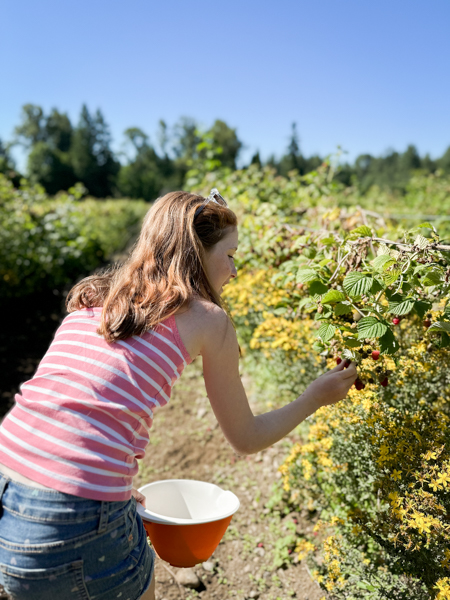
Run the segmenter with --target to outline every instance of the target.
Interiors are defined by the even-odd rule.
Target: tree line
[[[50,195],[68,189],[78,182],[82,183],[90,195],[101,198],[118,197],[140,198],[150,201],[168,191],[182,188],[188,173],[193,169],[204,171],[224,167],[234,170],[244,144],[238,137],[235,130],[221,120],[216,120],[209,130],[201,129],[195,119],[183,117],[170,128],[165,121],[160,119],[154,143],[147,133],[137,127],[128,128],[124,133],[123,151],[117,153],[112,151],[110,130],[101,110],[91,112],[86,105],[82,106],[78,122],[75,126],[66,114],[54,108],[47,115],[39,105],[27,104],[22,107],[21,121],[15,129],[13,139],[7,143],[0,142],[0,170],[17,185],[23,175],[32,182],[41,184]],[[430,173],[440,169],[450,174],[450,146],[441,158],[433,160],[427,155],[421,157],[413,144],[403,152],[389,151],[379,158],[366,153],[357,157],[353,164],[342,162],[335,176],[343,184],[356,186],[363,194],[374,185],[397,192],[404,192],[412,173],[418,170]],[[282,176],[295,169],[302,175],[315,170],[325,159],[318,155],[307,157],[301,151],[297,126],[293,123],[285,153],[278,159],[273,155],[264,162],[257,151],[248,164],[270,165]],[[22,175],[17,170],[10,151],[15,145],[19,145],[27,151],[26,171]]]

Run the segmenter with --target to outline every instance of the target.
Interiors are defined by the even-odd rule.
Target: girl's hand
[[[136,489],[134,487],[132,490],[132,495],[136,500],[138,502],[145,508],[146,508],[145,504],[146,500],[145,496]]]
[[[357,378],[357,373],[355,365],[347,360],[343,360],[339,365],[322,375],[317,379],[307,388],[307,392],[322,406],[334,404],[343,399],[347,396],[349,390]]]

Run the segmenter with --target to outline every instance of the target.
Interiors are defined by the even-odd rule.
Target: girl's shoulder
[[[199,355],[211,336],[217,335],[218,330],[226,329],[229,321],[229,317],[223,309],[211,302],[201,298],[196,298],[192,300],[187,308],[181,309],[175,314],[175,319],[179,334],[188,352],[193,359]]]

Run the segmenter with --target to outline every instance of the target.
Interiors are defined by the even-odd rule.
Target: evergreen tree
[[[308,173],[317,169],[323,162],[323,158],[318,155],[313,155],[308,158],[306,158],[302,157],[304,168],[303,166],[304,172],[302,173]]]
[[[278,172],[282,175],[287,176],[290,171],[296,170],[301,175],[303,175],[314,168],[309,165],[308,160],[301,154],[298,134],[297,129],[297,125],[294,121],[291,126],[291,134],[290,136],[286,154],[282,156],[277,166]],[[323,161],[319,158],[319,165]]]
[[[183,162],[187,162],[195,158],[197,151],[197,147],[201,140],[198,130],[197,123],[193,118],[183,117],[175,124],[174,131],[172,151],[177,159]]]
[[[28,104],[22,108],[22,122],[15,130],[17,143],[19,143],[29,150],[27,161],[27,176],[31,181],[43,185],[48,193],[54,194],[60,190],[65,190],[77,181],[72,167],[69,152],[72,136],[72,126],[66,114],[59,113],[55,108],[47,118],[40,106]]]
[[[28,149],[37,143],[42,141],[46,141],[47,132],[46,129],[46,120],[43,110],[39,105],[27,104],[22,107],[21,124],[15,128],[15,134],[16,142]]]
[[[10,144],[4,144],[0,138],[0,172],[13,182],[14,186],[18,186],[20,182],[20,174],[16,170],[15,162],[10,152]]]
[[[450,175],[450,146],[449,146],[446,151],[441,158],[436,161],[438,168],[442,169],[445,173],[449,173]]]
[[[140,129],[135,127],[127,129],[124,133],[126,140],[133,149],[133,157],[129,159],[128,164],[121,167],[119,173],[117,182],[119,193],[127,197],[134,198],[143,199],[147,201],[151,201],[158,197],[160,191],[163,186],[163,179],[160,172],[159,164],[160,160],[154,149],[150,146],[148,136]]]
[[[72,163],[78,180],[84,183],[91,180],[95,175],[97,164],[96,158],[94,152],[94,148],[96,132],[93,120],[86,105],[83,105],[78,125],[74,132],[71,150]]]
[[[70,161],[70,156],[68,152],[63,152],[51,147],[49,143],[42,141],[33,145],[29,153],[27,161],[27,171],[30,181],[42,184],[49,194],[54,194],[62,190],[66,190],[77,182],[75,174]]]
[[[92,117],[86,105],[83,105],[78,125],[74,132],[71,147],[71,160],[78,181],[82,182],[93,196],[102,197],[111,196],[115,189],[115,181],[120,165],[115,159],[110,147],[111,139],[108,127],[100,110]]]
[[[288,149],[291,156],[297,158],[300,154],[300,149],[298,135],[297,130],[297,126],[296,122],[292,122],[291,130],[292,128],[290,141]]]
[[[423,159],[421,159],[421,168],[427,172],[429,173],[433,173],[435,172],[437,168],[437,164],[435,160],[431,159],[431,158],[428,153],[427,153]]]
[[[257,151],[252,157],[250,163],[251,164],[257,164],[260,168],[262,164],[259,151]]]
[[[416,148],[414,145],[409,145],[406,150],[399,158],[399,167],[402,172],[402,177],[405,179],[409,179],[412,171],[416,170],[421,168],[421,160]]]
[[[157,136],[159,145],[164,156],[168,156],[169,135],[168,130],[167,124],[164,120],[160,119],[159,122],[159,127]]]
[[[46,140],[53,148],[62,152],[68,152],[70,149],[73,131],[72,125],[66,113],[60,113],[55,107],[46,119],[45,128],[46,136]]]

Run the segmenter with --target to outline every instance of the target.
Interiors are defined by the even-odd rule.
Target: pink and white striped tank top
[[[192,361],[180,338],[174,316],[170,317],[146,334],[109,344],[97,333],[102,308],[80,310],[67,316],[56,332],[55,337],[32,379],[22,384],[14,406],[4,419],[0,429],[0,463],[41,484],[65,493],[97,500],[128,500],[131,496],[132,478],[138,471],[137,459],[144,457],[155,408],[165,405],[169,401],[173,384],[180,376],[185,366]]]

